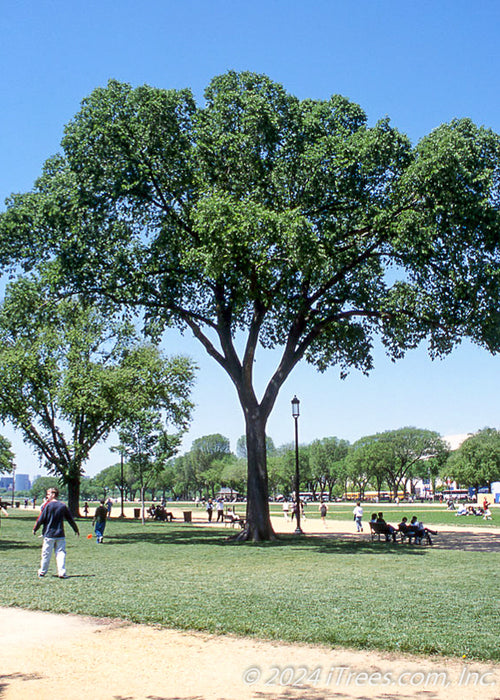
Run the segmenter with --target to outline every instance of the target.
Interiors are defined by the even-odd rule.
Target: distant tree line
[[[426,480],[434,492],[445,489],[451,480],[461,487],[491,487],[491,482],[500,481],[500,431],[488,427],[467,438],[457,450],[451,451],[448,445],[435,431],[406,427],[364,437],[351,444],[346,440],[335,437],[322,438],[299,447],[300,490],[312,493],[314,499],[343,497],[348,492],[362,499],[368,491],[388,492],[395,496],[402,493],[415,494],[415,484],[421,480]],[[187,453],[167,459],[161,459],[161,450],[151,457],[142,475],[136,462],[125,455],[123,466],[124,498],[133,499],[139,496],[143,487],[150,498],[186,499],[215,497],[222,487],[228,489],[230,494],[246,495],[246,439],[243,435],[237,442],[236,453],[231,452],[229,439],[221,434],[211,434],[196,439]],[[276,447],[268,436],[269,491],[272,497],[288,496],[295,490],[295,448],[292,443]],[[82,499],[120,495],[122,466],[119,462],[104,469],[92,478],[81,480]]]

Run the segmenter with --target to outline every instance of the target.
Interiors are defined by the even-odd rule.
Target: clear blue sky
[[[0,66],[2,76],[0,197],[2,202],[11,192],[29,190],[45,159],[58,150],[65,123],[78,111],[80,100],[111,77],[137,85],[146,83],[163,88],[190,87],[199,101],[211,78],[230,69],[264,72],[299,97],[326,98],[338,92],[363,106],[371,123],[386,116],[415,142],[442,122],[467,115],[477,123],[500,131],[499,55],[500,3],[496,0],[406,0],[307,0],[119,0],[19,0],[2,4]],[[498,428],[499,359],[465,343],[446,360],[430,362],[423,347],[394,365],[377,351],[375,369],[368,378],[355,373],[342,382],[335,367],[321,376],[304,363],[286,383],[267,428],[277,445],[294,440],[290,401],[295,393],[301,399],[300,442],[333,435],[353,441],[364,435],[409,425],[436,430],[443,435],[472,432],[487,425]],[[194,397],[197,407],[185,447],[196,437],[219,431],[231,439],[232,448],[245,429],[235,392],[225,375],[190,337],[169,336],[166,341],[167,352],[188,352],[201,366]],[[37,473],[36,459],[10,430],[0,428],[14,442],[19,472]],[[95,451],[87,470],[91,474],[115,461],[105,445]],[[268,376],[273,362],[260,355],[257,360],[262,383]]]

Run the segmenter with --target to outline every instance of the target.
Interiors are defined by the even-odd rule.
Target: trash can
[[[20,508],[20,502],[18,501],[15,502],[15,507],[18,508]]]
[[[185,522],[192,522],[192,511],[183,511],[184,521]]]
[[[141,509],[139,508],[134,508],[134,518],[139,519],[141,514]]]

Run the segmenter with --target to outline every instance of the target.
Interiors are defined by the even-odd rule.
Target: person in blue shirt
[[[53,550],[55,554],[58,578],[67,578],[65,562],[66,560],[66,545],[64,529],[64,519],[68,522],[74,531],[76,535],[79,535],[79,530],[66,504],[58,500],[59,492],[57,488],[52,488],[47,490],[47,499],[33,529],[34,535],[41,526],[42,528],[43,541],[40,568],[38,571],[38,577],[43,578],[47,573]]]

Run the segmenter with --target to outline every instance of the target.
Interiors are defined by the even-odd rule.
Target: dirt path
[[[427,659],[389,654],[324,648],[181,632],[114,621],[5,608],[0,608],[0,699],[5,700],[79,700],[87,694],[95,700],[269,700],[276,698],[291,700],[319,700],[346,698],[395,700],[399,698],[420,698],[428,700],[492,700],[500,697],[500,666],[439,659]]]
[[[495,514],[496,518],[487,528],[474,525],[475,520],[471,518],[464,519],[462,526],[458,525],[436,526],[439,534],[433,538],[434,548],[457,549],[472,551],[500,551],[500,528],[494,524],[500,521],[500,509],[496,508]],[[301,528],[306,535],[330,536],[339,537],[345,540],[370,540],[370,530],[368,524],[365,520],[363,533],[357,533],[353,521],[327,519],[325,526],[319,518],[307,517],[301,520]],[[295,532],[296,523],[281,516],[272,516],[271,520],[274,531],[278,534]],[[192,511],[194,525],[206,527],[221,527],[216,522],[208,523],[206,515],[200,508]],[[394,510],[387,514],[387,520],[396,525],[401,517],[411,511],[402,508],[400,512]],[[177,520],[182,520],[182,509],[170,508]],[[127,516],[133,517],[133,509],[125,510]],[[232,528],[226,527],[229,536]],[[243,513],[244,509],[241,505],[239,510]],[[401,546],[414,546],[407,543]]]

